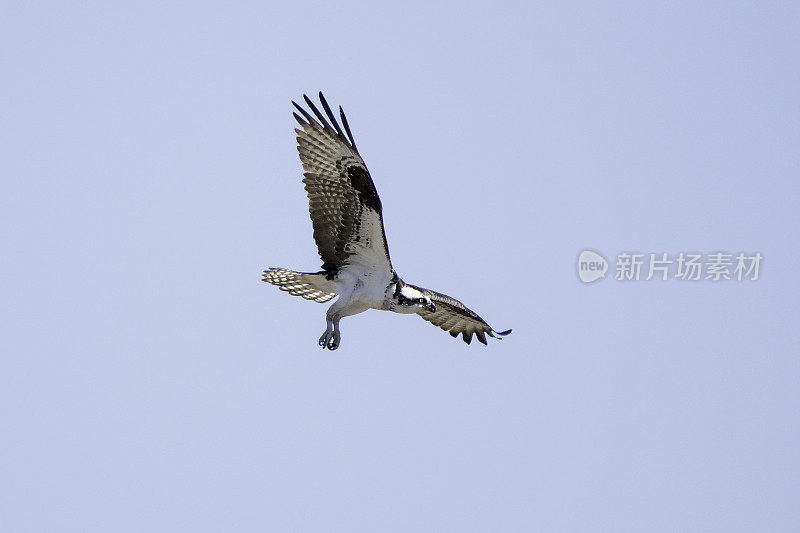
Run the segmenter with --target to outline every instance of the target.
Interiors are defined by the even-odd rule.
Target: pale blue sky
[[[0,531],[800,531],[800,371],[798,322],[800,89],[800,12],[794,4],[766,2],[553,4],[367,3],[51,3],[5,2],[0,23],[1,286],[5,302],[0,323]],[[259,281],[263,267],[319,268],[294,139],[290,100],[321,91],[344,110],[382,199],[392,260],[404,280],[452,294],[500,329],[515,329],[503,342],[467,346],[416,317],[370,312],[342,320],[343,345],[333,354],[317,347],[326,307],[289,296]],[[576,255],[587,247],[613,257],[619,252],[761,252],[765,258],[758,282],[578,282]]]

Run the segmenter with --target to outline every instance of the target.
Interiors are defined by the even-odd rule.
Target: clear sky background
[[[0,20],[0,237],[2,241],[0,343],[0,531],[800,531],[800,358],[798,325],[800,88],[800,10],[790,2],[723,2],[511,3],[196,3],[6,2]],[[374,311],[342,320],[343,343],[336,353],[318,348],[326,307],[278,292],[260,281],[260,270],[273,265],[312,271],[319,268],[296,149],[290,100],[320,91],[343,108],[381,196],[392,261],[403,279],[456,296],[499,329],[515,329],[505,340],[468,346],[418,318]],[[620,252],[762,252],[764,262],[757,282],[579,282],[575,261],[586,246],[613,258]]]

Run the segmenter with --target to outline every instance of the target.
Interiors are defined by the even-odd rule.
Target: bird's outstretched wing
[[[460,333],[465,343],[469,344],[474,333],[480,343],[487,344],[486,335],[499,339],[510,333],[511,329],[501,332],[496,331],[479,316],[459,301],[438,292],[410,285],[423,293],[435,304],[435,312],[421,310],[417,313],[424,319],[450,333],[452,337],[457,337]]]
[[[292,114],[303,129],[296,129],[299,153],[305,176],[303,180],[308,195],[314,236],[325,271],[335,271],[345,265],[357,262],[373,269],[383,269],[391,271],[391,263],[383,227],[381,203],[370,175],[357,149],[347,121],[341,106],[339,110],[344,130],[340,126],[321,92],[319,96],[326,118],[305,94],[304,99],[313,116],[297,103],[292,102],[300,114]]]

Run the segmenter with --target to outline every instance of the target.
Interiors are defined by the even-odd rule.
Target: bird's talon
[[[326,331],[320,338],[318,343],[320,347],[324,348],[323,349],[327,348],[328,343],[330,338],[331,338],[331,335]]]
[[[340,341],[340,335],[338,329],[334,329],[328,343],[328,349],[333,350],[337,349],[339,345]]]

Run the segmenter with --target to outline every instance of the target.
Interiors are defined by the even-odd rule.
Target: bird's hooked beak
[[[436,307],[434,303],[432,302],[426,302],[423,306],[424,309],[432,313],[436,311]]]

